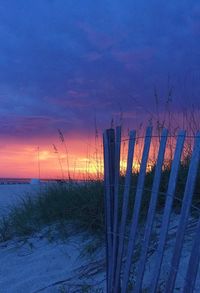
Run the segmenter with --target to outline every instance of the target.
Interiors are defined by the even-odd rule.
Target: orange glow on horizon
[[[53,179],[69,179],[69,175],[71,179],[80,179],[103,178],[103,150],[101,141],[95,142],[94,138],[90,140],[83,138],[70,138],[67,142],[67,153],[65,146],[57,139],[51,141],[56,141],[56,152],[52,144],[45,140],[40,140],[40,143],[33,141],[27,143],[24,141],[1,141],[0,156],[1,156],[0,167],[0,177],[5,178],[30,178]],[[136,140],[134,156],[133,169],[135,171],[139,171],[143,147],[144,139]],[[158,152],[159,140],[152,139],[147,170],[150,170],[156,161]],[[126,140],[126,143],[122,142],[121,149],[121,158],[120,169],[124,175],[126,168],[127,153],[128,147],[128,143]],[[169,149],[168,146],[165,157],[169,157]],[[175,146],[175,142],[174,140],[173,151]]]
[[[75,179],[83,179],[92,178],[97,175],[101,177],[103,173],[102,150],[100,146],[97,151],[94,142],[88,142],[88,140],[80,139],[72,139],[67,142],[67,153],[61,142],[57,140],[56,147],[57,151],[56,153],[52,143],[51,145],[46,141],[40,141],[40,143],[32,142],[28,143],[24,142],[13,141],[8,143],[0,141],[3,146],[0,150],[1,161],[0,164],[0,177],[5,178],[37,178],[39,177],[45,179],[67,179],[70,173],[70,178]]]

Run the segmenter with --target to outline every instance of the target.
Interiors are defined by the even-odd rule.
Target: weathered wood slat
[[[121,293],[126,293],[127,291],[129,276],[131,265],[134,248],[136,235],[137,228],[138,224],[140,208],[141,204],[142,197],[146,172],[147,163],[149,152],[151,140],[152,132],[152,127],[148,127],[146,131],[144,147],[141,165],[138,181],[137,186],[137,190],[136,192],[134,205],[133,214],[131,222],[130,234],[129,239],[127,251],[127,256],[124,269],[122,280],[122,288]]]
[[[171,268],[165,291],[166,293],[170,293],[173,292],[177,274],[178,267],[180,262],[180,258],[184,240],[184,235],[186,228],[191,206],[193,194],[195,186],[198,168],[199,167],[200,155],[200,133],[198,133],[195,139],[195,143],[190,164],[186,183],[183,201],[181,211],[180,219],[177,232],[176,235],[176,240],[173,255],[171,264]]]
[[[163,257],[165,244],[166,241],[169,224],[171,211],[173,202],[176,185],[181,156],[184,142],[185,138],[185,131],[180,131],[178,135],[174,157],[171,168],[170,176],[168,186],[167,194],[162,222],[160,231],[161,231],[158,245],[156,253],[155,269],[153,273],[152,283],[151,285],[150,292],[152,293],[156,293],[157,291],[157,286]]]
[[[119,189],[120,167],[121,127],[116,127],[116,140],[114,129],[110,129],[105,132],[103,136],[104,144],[104,180],[105,190],[104,194],[105,198],[104,202],[105,208],[106,251],[107,267],[106,265],[107,281],[107,293],[126,293],[128,289],[128,284],[133,255],[135,249],[135,245],[144,186],[148,158],[152,135],[152,127],[147,128],[141,165],[137,186],[135,199],[128,242],[128,246],[126,253],[125,263],[121,280],[121,273],[123,265],[123,261],[126,231],[127,227],[127,218],[131,184],[133,161],[135,142],[135,131],[130,132],[125,183],[123,197],[121,218],[119,223]],[[183,246],[184,237],[190,212],[200,159],[200,131],[195,138],[195,142],[186,183],[179,222],[178,226],[169,275],[165,288],[165,293],[172,293],[174,289]],[[185,139],[185,131],[180,131],[178,135],[174,157],[172,163],[161,226],[158,242],[158,246],[155,253],[155,268],[152,277],[152,281],[148,292],[156,293],[158,289],[158,282],[166,243],[176,186],[182,151]],[[141,251],[136,274],[136,279],[133,293],[140,293],[142,290],[142,286],[145,269],[145,265],[155,216],[163,164],[168,134],[167,130],[163,128],[160,144],[155,172],[144,232],[144,237],[141,246]],[[200,218],[198,223],[185,279],[183,283],[183,293],[191,293],[195,290],[195,285],[200,259]]]
[[[195,287],[195,283],[198,271],[200,259],[200,217],[197,226],[195,238],[193,244],[189,262],[186,275],[184,289],[183,288],[183,293],[191,293],[194,291]]]
[[[144,275],[145,265],[147,255],[150,239],[156,208],[159,190],[162,171],[162,169],[164,158],[168,132],[165,128],[162,131],[160,145],[159,150],[156,167],[153,184],[152,189],[151,198],[150,202],[147,216],[145,229],[143,242],[141,246],[142,247],[141,252],[138,269],[136,276],[136,282],[134,288],[132,292],[136,293],[140,293],[141,292],[143,276]]]
[[[103,135],[104,149],[104,187],[105,185],[104,198],[105,217],[106,237],[106,269],[107,279],[106,277],[107,285],[107,292],[110,292],[111,269],[112,253],[112,236],[111,231],[112,233],[111,213],[111,204],[110,206],[111,200],[111,196],[110,192],[111,192],[110,186],[109,161],[110,160],[109,153],[109,144],[107,132],[106,130]]]
[[[128,206],[130,189],[132,172],[133,161],[133,157],[135,144],[135,131],[131,131],[130,133],[129,142],[128,154],[127,161],[127,166],[125,180],[125,184],[123,198],[123,204],[122,209],[121,222],[119,232],[119,242],[117,258],[116,268],[114,286],[114,292],[116,293],[120,292],[120,287],[119,289],[120,283],[120,277],[122,261],[124,245],[124,239],[126,227],[126,223]]]
[[[118,220],[119,200],[119,187],[120,167],[120,161],[121,141],[121,127],[117,127],[116,130],[115,152],[115,175],[114,194],[114,214],[113,233],[113,246],[112,257],[111,276],[111,292],[113,291],[114,281],[115,271],[117,260],[118,240]]]
[[[110,194],[110,209],[111,227],[111,231],[113,232],[114,213],[114,193],[115,175],[115,131],[113,128],[106,130],[108,141],[109,160],[109,170]],[[113,234],[111,235],[112,241],[113,244]]]

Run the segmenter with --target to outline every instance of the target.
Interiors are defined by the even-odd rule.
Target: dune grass
[[[41,230],[44,226],[55,224],[57,225],[57,229],[64,232],[65,223],[71,223],[79,229],[82,229],[97,234],[102,233],[104,220],[103,211],[103,183],[99,181],[92,181],[87,183],[81,184],[70,183],[62,184],[55,184],[41,191],[39,195],[35,197],[27,196],[23,199],[19,205],[12,207],[8,216],[1,219],[0,222],[0,240],[4,241],[13,237],[14,236],[23,236],[30,235]]]
[[[41,191],[38,196],[26,196],[19,205],[12,207],[8,216],[0,219],[0,241],[4,241],[16,236],[23,236],[30,235],[36,232],[41,231],[44,227],[56,225],[56,230],[60,237],[67,237],[69,229],[69,224],[78,229],[86,231],[95,235],[104,235],[104,190],[103,181],[96,180],[77,184],[71,181],[61,184],[55,184]],[[181,207],[181,200],[183,196],[188,170],[189,164],[181,164],[180,166],[176,192],[176,198],[174,201],[173,212],[179,212]],[[144,194],[142,202],[140,217],[141,222],[145,219],[147,212],[151,193],[151,189],[153,181],[155,168],[146,174]],[[170,168],[165,168],[162,173],[160,188],[161,193],[158,198],[157,211],[161,213],[165,203],[166,194],[170,172]],[[132,177],[128,216],[128,220],[131,219],[138,177],[138,173],[134,173]],[[199,171],[197,181],[193,202],[196,207],[199,207],[200,173]],[[120,207],[122,207],[124,180],[124,176],[120,177],[120,192],[119,197]]]

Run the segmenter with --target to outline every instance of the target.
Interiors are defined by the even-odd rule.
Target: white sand
[[[181,255],[180,265],[179,266],[174,291],[175,293],[182,292],[185,281],[187,269],[188,264],[192,246],[192,241],[194,236],[195,230],[196,220],[190,218],[188,222],[188,226],[185,235],[184,243],[183,248]],[[163,282],[164,284],[167,280],[167,277],[171,268],[171,261],[174,250],[175,239],[178,223],[181,215],[173,214],[171,216],[168,236],[168,240],[165,246],[165,250],[162,264],[161,271],[159,279],[160,287],[160,292],[164,292]],[[143,282],[145,288],[148,288],[150,286],[154,270],[155,270],[155,258],[157,254],[153,253],[146,263],[146,268]],[[200,293],[200,269],[198,273],[195,286],[194,293]],[[157,221],[161,222],[161,217],[160,214],[157,218]],[[160,232],[159,228],[157,232]]]
[[[51,293],[72,292],[79,292],[80,286],[91,285],[91,292],[95,292],[95,289],[99,288],[103,290],[97,292],[105,292],[105,269],[103,265],[105,262],[105,254],[102,249],[96,254],[81,257],[83,248],[87,246],[88,242],[94,240],[90,237],[82,235],[71,236],[64,244],[60,241],[55,241],[51,243],[47,240],[48,236],[48,229],[47,229],[36,235],[23,240],[17,239],[0,244],[0,293],[32,293],[47,292]],[[17,204],[22,196],[26,196],[27,192],[31,193],[33,197],[37,193],[38,186],[26,185],[2,185],[0,188],[0,213],[5,214],[11,204]],[[179,271],[177,276],[175,292],[179,292],[183,286],[187,266],[190,254],[194,229],[187,234],[184,245]],[[176,230],[179,219],[178,215],[172,215],[170,227],[174,227],[170,231],[172,238],[168,242],[165,252],[160,279],[165,282],[169,271],[170,263],[173,250]],[[155,261],[155,253],[149,259],[147,263],[143,283],[144,288],[148,288],[151,282]],[[195,293],[200,292],[200,271],[198,274]],[[160,215],[157,220],[161,220]],[[63,284],[61,280],[66,280]],[[58,282],[58,285],[53,283]]]
[[[84,234],[72,236],[64,242],[58,241],[50,242],[47,240],[50,236],[47,228],[35,236],[24,239],[16,239],[0,244],[0,293],[34,293],[43,288],[45,289],[38,292],[66,292],[60,290],[66,288],[68,292],[77,292],[82,286],[91,285],[91,293],[96,288],[102,288],[105,293],[105,281],[105,273],[98,273],[98,270],[102,268],[105,260],[104,257],[105,254],[102,249],[97,253],[91,255],[87,254],[84,258],[82,255],[84,249],[93,239],[87,235],[86,238]],[[34,196],[38,195],[39,185],[20,184],[18,185],[0,185],[0,215],[6,215],[10,206],[18,204],[22,198],[28,195]],[[66,280],[66,282],[55,285],[51,285],[62,280]]]
[[[102,268],[102,252],[94,255],[81,256],[81,252],[88,241],[83,239],[83,235],[74,236],[67,240],[66,243],[58,242],[49,243],[46,239],[41,239],[42,234],[35,237],[27,239],[26,242],[9,241],[0,245],[0,258],[1,262],[0,271],[0,293],[32,293],[45,288],[40,292],[60,292],[59,290],[63,287],[71,290],[65,292],[76,292],[80,286],[74,286],[77,284],[84,286],[86,284],[91,286],[91,288],[104,288],[104,272],[93,276],[92,270],[99,268]],[[63,284],[53,285],[55,282],[59,282],[63,280],[67,280]],[[85,274],[86,269],[90,274]],[[85,266],[83,271],[80,269]]]

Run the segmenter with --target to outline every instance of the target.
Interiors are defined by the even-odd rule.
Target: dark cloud
[[[96,1],[88,0],[53,0],[49,1],[34,0],[9,0],[0,2],[0,109],[1,133],[21,133],[25,135],[50,134],[58,127],[64,126],[68,132],[81,131],[91,127],[95,114],[98,118],[100,125],[105,126],[114,114],[124,110],[124,117],[129,117],[133,112],[133,120],[137,116],[154,110],[153,103],[153,90],[155,85],[163,98],[166,92],[168,75],[174,87],[174,100],[187,106],[189,102],[200,106],[200,88],[199,84],[200,76],[200,40],[199,36],[200,20],[200,6],[199,1],[173,1],[164,3],[157,0]]]

